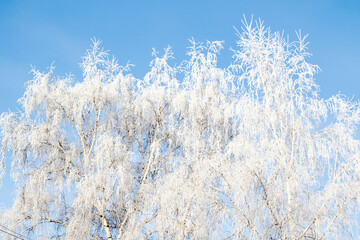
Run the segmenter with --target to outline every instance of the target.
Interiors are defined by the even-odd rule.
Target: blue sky
[[[225,48],[219,61],[223,66],[231,60],[230,46],[234,48],[236,39],[234,27],[240,29],[243,15],[250,19],[253,14],[255,19],[261,18],[273,31],[282,31],[289,36],[290,40],[296,40],[295,31],[301,29],[302,33],[309,34],[309,50],[313,55],[309,61],[318,65],[322,71],[315,76],[320,87],[322,97],[326,98],[339,92],[355,99],[360,99],[360,1],[354,0],[303,0],[285,1],[275,0],[271,1],[249,0],[214,0],[200,1],[190,0],[174,1],[140,0],[114,1],[109,0],[97,1],[45,0],[21,1],[0,0],[0,112],[17,111],[17,100],[24,92],[24,84],[32,78],[29,72],[31,64],[44,71],[55,60],[56,74],[61,75],[72,72],[81,81],[79,64],[86,50],[90,45],[92,36],[102,40],[104,48],[119,59],[119,63],[124,65],[129,61],[136,66],[131,71],[137,77],[142,77],[149,67],[153,47],[160,51],[170,45],[173,49],[176,61],[181,61],[189,44],[187,40],[193,36],[196,41],[217,40],[225,40]],[[12,200],[11,192],[15,189],[7,172],[0,193],[0,203],[10,207]]]

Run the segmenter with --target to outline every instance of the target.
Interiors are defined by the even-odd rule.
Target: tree
[[[306,40],[298,33],[298,41],[288,43],[280,33],[273,33],[260,22],[254,23],[244,22],[243,32],[238,33],[237,49],[233,50],[234,61],[226,68],[217,68],[217,58],[224,42],[191,43],[186,59],[178,67],[172,67],[167,63],[173,56],[169,48],[160,58],[155,51],[150,70],[143,79],[136,79],[128,72],[128,67],[122,67],[101,48],[96,40],[82,61],[83,81],[74,83],[71,75],[65,78],[54,77],[53,68],[45,73],[33,69],[34,80],[28,83],[24,96],[19,101],[24,111],[17,113],[4,113],[1,118],[3,167],[7,151],[12,155],[12,174],[17,186],[17,196],[12,208],[3,212],[2,219],[13,230],[24,235],[40,238],[92,239],[322,239],[326,238],[343,239],[354,236],[358,220],[359,194],[359,142],[356,138],[356,131],[360,118],[359,104],[339,94],[326,100],[319,97],[319,90],[313,77],[319,68],[307,62]]]

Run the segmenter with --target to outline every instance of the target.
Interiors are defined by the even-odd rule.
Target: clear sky
[[[218,40],[225,40],[225,49],[220,60],[220,64],[230,63],[231,58],[230,47],[234,48],[236,39],[234,27],[240,29],[243,15],[250,19],[253,14],[255,19],[261,18],[273,31],[283,31],[292,40],[296,40],[295,31],[301,29],[302,33],[309,34],[309,50],[313,55],[309,61],[318,65],[322,71],[315,76],[320,87],[322,97],[326,98],[339,92],[355,99],[360,99],[360,0],[271,0],[216,0],[177,0],[142,0],[113,1],[109,0],[98,1],[84,0],[34,0],[30,1],[20,0],[0,0],[0,112],[17,111],[17,99],[23,95],[26,81],[31,80],[30,65],[35,65],[39,70],[44,70],[55,61],[57,75],[72,73],[81,81],[79,64],[86,50],[90,45],[92,36],[102,40],[104,48],[119,59],[119,63],[124,65],[129,61],[136,66],[131,71],[137,77],[142,77],[147,70],[151,57],[152,47],[161,50],[169,45],[173,48],[175,58],[180,62],[184,57],[189,38],[194,37],[195,41]],[[11,194],[15,189],[9,177],[10,158],[8,159],[7,172],[0,193],[0,202],[9,207],[12,202]]]

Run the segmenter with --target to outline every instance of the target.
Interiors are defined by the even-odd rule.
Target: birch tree
[[[2,210],[1,223],[16,232],[31,239],[223,239],[342,239],[355,238],[357,224],[359,220],[359,142],[356,136],[360,118],[359,103],[339,94],[327,99],[319,97],[319,87],[313,79],[319,67],[308,63],[307,40],[299,34],[296,41],[290,42],[277,32],[273,33],[260,22],[244,22],[242,31],[237,33],[237,47],[233,50],[233,61],[225,68],[217,67],[217,58],[223,47],[223,41],[200,43],[191,40],[186,59],[179,66],[170,66],[169,61],[174,57],[170,49],[165,49],[163,56],[154,50],[149,72],[140,80],[129,73],[129,66],[122,67],[95,41],[84,57],[81,66],[83,72],[82,81],[74,81],[73,76],[57,77],[52,66],[46,73],[33,68],[33,80],[27,83],[24,95],[19,101],[22,108],[19,112],[3,113],[1,117],[1,172],[4,173],[5,160],[11,161],[11,175],[17,186],[15,201],[12,208]],[[4,239],[13,237],[3,234]]]

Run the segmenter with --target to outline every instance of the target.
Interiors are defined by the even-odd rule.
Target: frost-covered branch
[[[13,207],[0,213],[0,223],[12,222],[11,231],[26,232],[32,237],[75,239],[315,239],[323,238],[346,239],[354,232],[356,224],[353,219],[358,219],[360,174],[358,128],[360,117],[359,103],[338,94],[326,100],[319,97],[319,88],[314,77],[319,68],[309,63],[306,40],[299,32],[297,41],[291,42],[280,33],[272,32],[261,21],[244,21],[243,31],[237,31],[238,38],[233,53],[233,61],[224,69],[216,64],[224,45],[222,41],[199,43],[192,39],[185,60],[173,65],[174,58],[171,49],[167,48],[162,56],[154,50],[148,73],[142,79],[137,79],[100,47],[100,42],[95,40],[83,59],[81,66],[83,73],[82,80],[76,81],[70,75],[64,78],[54,76],[54,67],[45,73],[32,69],[33,80],[27,83],[24,95],[19,101],[22,109],[19,113],[3,113],[0,118],[1,140],[1,154],[0,177],[4,172],[5,161],[12,161],[11,174],[17,186],[16,198]]]

